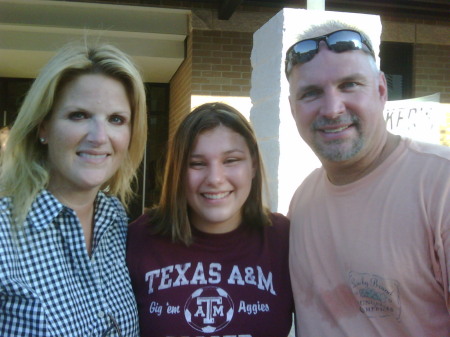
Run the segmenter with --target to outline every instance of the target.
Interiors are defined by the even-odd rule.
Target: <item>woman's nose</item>
[[[106,142],[108,137],[107,136],[107,129],[105,123],[102,121],[92,119],[90,124],[89,127],[87,137],[86,137],[89,142],[95,144],[102,144]]]

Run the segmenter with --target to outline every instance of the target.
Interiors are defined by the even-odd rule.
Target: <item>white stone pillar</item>
[[[295,123],[292,117],[288,100],[289,92],[288,83],[284,74],[284,54],[291,45],[297,41],[297,35],[310,25],[333,19],[343,20],[363,30],[371,37],[376,55],[378,56],[381,31],[381,22],[379,16],[362,14],[296,9],[283,9],[271,19],[254,34],[251,61],[253,69],[251,82],[252,86],[250,94],[252,103],[252,108],[250,112],[250,120],[256,132],[266,168],[270,198],[269,204],[272,211],[276,211],[286,214],[292,196],[298,186],[313,169],[321,165],[318,159],[298,134]]]
[[[325,10],[325,0],[307,0],[307,7],[305,7],[309,10]]]

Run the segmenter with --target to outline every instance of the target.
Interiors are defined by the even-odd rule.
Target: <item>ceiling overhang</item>
[[[222,0],[219,2],[218,19],[222,20],[226,20],[230,19],[230,18],[239,6],[240,5],[242,4],[243,0]]]
[[[35,78],[39,70],[62,45],[72,41],[106,42],[113,44],[132,56],[146,82],[168,83],[185,57],[185,40],[188,34],[190,10],[184,10],[147,7],[57,1],[1,0],[0,5],[0,77]]]
[[[450,0],[356,0],[325,0],[325,8],[329,11],[338,11],[360,13],[383,15],[401,17],[410,17],[418,19],[429,19],[434,20],[439,19],[448,20],[450,12]],[[218,19],[224,20],[228,20],[238,8],[240,6],[250,6],[280,8],[290,7],[295,8],[307,8],[308,0],[199,0],[197,1],[215,4],[218,9]]]

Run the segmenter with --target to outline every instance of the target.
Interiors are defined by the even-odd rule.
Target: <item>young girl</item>
[[[219,103],[208,103],[197,108],[186,117],[179,127],[170,146],[166,166],[161,198],[158,205],[131,224],[128,238],[127,261],[137,302],[142,336],[238,336],[279,337],[288,335],[291,327],[293,304],[288,268],[288,240],[289,222],[283,215],[269,213],[262,203],[263,167],[255,136],[247,120],[235,108]]]

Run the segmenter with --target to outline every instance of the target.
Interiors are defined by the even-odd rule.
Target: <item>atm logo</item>
[[[189,298],[186,302],[184,309],[184,313],[186,320],[191,327],[198,331],[205,333],[212,333],[220,330],[227,326],[231,322],[234,312],[234,305],[232,300],[226,291],[220,288],[212,286],[208,286],[196,290]]]

